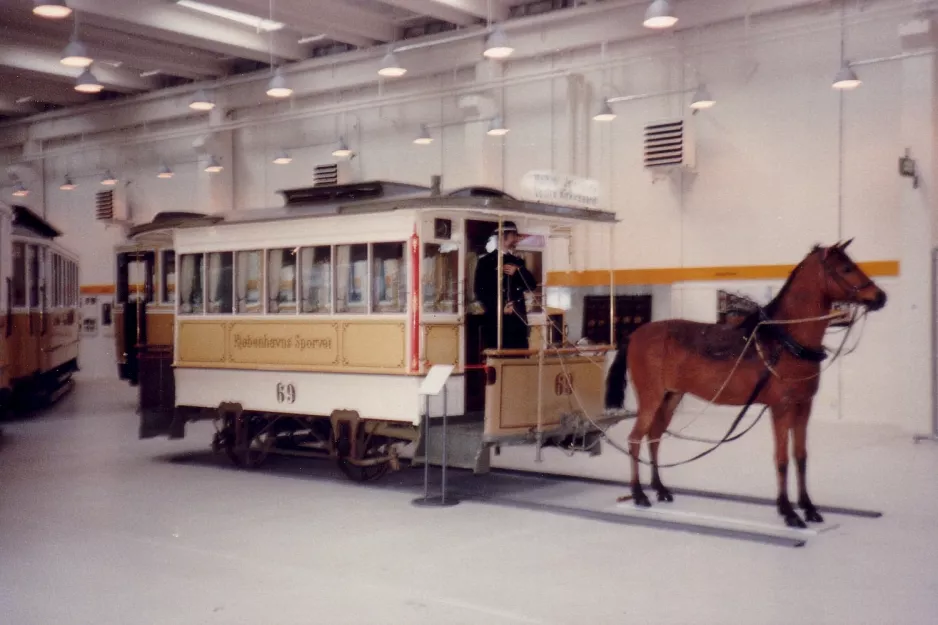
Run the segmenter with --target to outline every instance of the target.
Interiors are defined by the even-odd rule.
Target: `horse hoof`
[[[823,523],[824,520],[821,514],[815,509],[809,509],[805,511],[805,521],[812,523]]]
[[[795,513],[785,516],[785,522],[788,527],[803,529],[807,528],[806,523]]]
[[[636,506],[646,508],[651,508],[651,503],[647,496],[642,492],[638,492],[633,494],[633,500]]]
[[[672,493],[667,489],[657,489],[657,500],[660,502],[673,502],[674,499]]]

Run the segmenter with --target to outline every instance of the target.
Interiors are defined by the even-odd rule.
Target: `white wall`
[[[564,43],[588,26],[579,22],[542,31],[541,39],[556,47],[543,55],[503,64],[504,76],[513,79],[553,69],[618,58],[627,60],[604,69],[589,69],[480,93],[492,99],[478,110],[483,118],[502,107],[511,132],[502,139],[483,136],[485,123],[467,121],[473,110],[459,107],[463,94],[356,109],[390,93],[415,93],[466,82],[465,62],[454,63],[453,75],[424,76],[357,91],[275,105],[278,111],[315,110],[342,102],[357,110],[231,130],[227,197],[224,178],[210,179],[195,162],[194,134],[171,140],[116,148],[83,148],[79,136],[61,138],[56,147],[73,149],[72,155],[46,158],[45,212],[51,221],[67,232],[62,242],[81,253],[83,284],[111,283],[114,270],[111,249],[120,233],[93,222],[93,198],[101,168],[111,167],[128,185],[135,221],[145,221],[161,210],[248,210],[280,205],[276,190],[310,184],[314,165],[330,162],[335,140],[342,134],[357,153],[352,162],[357,177],[429,184],[432,174],[442,175],[445,187],[490,183],[519,194],[521,175],[532,169],[552,169],[599,179],[606,203],[622,219],[615,232],[614,261],[617,268],[677,267],[798,263],[813,244],[857,237],[850,251],[856,260],[898,260],[903,243],[897,217],[906,180],[896,176],[896,158],[903,152],[900,129],[903,112],[901,60],[858,67],[865,85],[845,94],[829,88],[840,61],[839,19],[835,12],[821,10],[763,17],[746,30],[741,21],[691,32],[650,36],[626,42],[610,40],[567,51]],[[870,316],[860,348],[825,374],[815,409],[817,418],[850,422],[880,422],[918,430],[927,426],[927,415],[904,413],[889,390],[901,375],[892,346],[902,304],[902,277],[879,280],[891,299],[886,309]],[[696,172],[655,182],[642,166],[642,134],[644,123],[683,115],[696,133]],[[716,289],[750,289],[758,295],[779,281],[746,283],[695,283],[656,288],[655,315],[713,320]],[[850,7],[846,43],[847,58],[863,60],[902,52],[896,28],[909,14],[895,12],[853,25],[870,7]],[[689,115],[690,93],[654,96],[613,105],[619,118],[605,125],[590,120],[601,96],[657,93],[695,87],[702,78],[719,103],[712,109]],[[569,268],[565,250],[550,262],[555,269],[607,268],[609,261],[608,243],[600,228],[578,228]],[[101,342],[83,346],[83,362],[97,375],[114,375],[113,358]],[[80,173],[80,189],[67,193],[57,189],[65,169]],[[411,143],[421,122],[431,123],[434,144],[420,147]],[[261,116],[269,105],[237,107],[228,102],[236,120]],[[154,177],[161,157],[177,171],[169,182]],[[283,146],[295,157],[290,165],[272,165],[271,158]],[[199,126],[191,120],[169,121],[160,126],[165,132]],[[617,17],[612,12],[593,19],[596,33]],[[93,140],[113,138],[103,126]],[[931,129],[932,119],[922,119],[922,128]],[[443,50],[431,51],[438,64]]]

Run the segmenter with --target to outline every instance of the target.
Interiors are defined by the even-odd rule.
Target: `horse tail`
[[[627,379],[627,364],[628,340],[626,339],[620,346],[607,375],[606,384],[605,405],[607,409],[621,409],[624,405]]]

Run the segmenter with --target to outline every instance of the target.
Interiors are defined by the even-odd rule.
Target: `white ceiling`
[[[66,0],[73,13],[63,20],[46,19],[32,14],[33,0],[4,0],[0,19],[0,118],[27,115],[45,110],[148,91],[187,82],[258,70],[273,62],[279,64],[356,48],[365,48],[432,33],[485,23],[488,18],[499,22],[513,16],[555,10],[587,2],[570,0],[272,0],[203,0],[209,4],[265,18],[272,17],[286,27],[269,32],[177,5],[175,0]],[[91,69],[106,89],[98,95],[84,95],[72,89],[80,69],[64,66],[58,61],[77,24],[78,35],[95,61]]]

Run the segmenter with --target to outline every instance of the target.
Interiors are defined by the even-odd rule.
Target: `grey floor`
[[[831,514],[831,530],[812,536],[801,548],[584,519],[469,500],[449,509],[424,509],[411,506],[420,476],[414,469],[367,488],[347,482],[329,463],[280,457],[255,473],[238,470],[207,451],[212,427],[200,423],[183,441],[137,440],[133,390],[116,382],[81,382],[70,396],[45,413],[5,424],[0,451],[0,621],[3,625],[352,624],[722,624],[913,624],[938,622],[938,445],[912,445],[909,435],[890,429],[826,423],[812,424],[812,482],[817,503],[881,510],[885,516],[876,520]],[[719,450],[698,467],[684,467],[665,474],[672,484],[771,496],[766,479],[768,425],[760,423],[748,440]],[[479,478],[454,473],[455,486],[519,501],[538,501],[628,515],[635,513],[613,501],[622,488],[571,482],[544,483],[518,478]],[[778,522],[771,508],[682,499],[671,505],[684,514],[734,515],[767,524]],[[574,459],[570,467],[587,468],[590,459]]]

